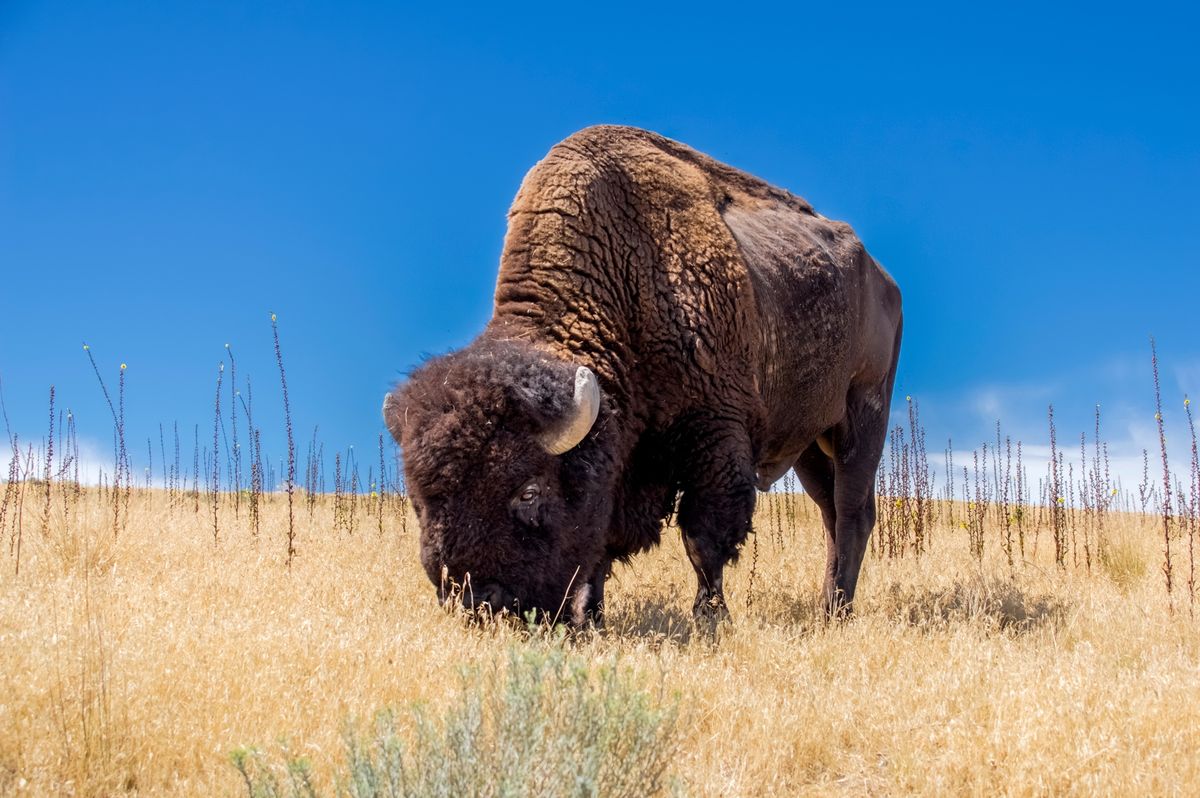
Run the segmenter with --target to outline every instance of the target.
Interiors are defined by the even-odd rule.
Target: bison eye
[[[511,503],[511,510],[519,522],[528,527],[540,527],[541,519],[540,507],[541,503],[540,494],[540,486],[536,483],[530,483],[524,487]]]

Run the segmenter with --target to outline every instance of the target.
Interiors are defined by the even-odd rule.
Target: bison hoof
[[[721,622],[729,620],[730,615],[722,594],[701,589],[698,593],[693,608],[693,617],[697,623],[715,626]]]
[[[575,629],[580,632],[599,633],[603,631],[605,627],[605,618],[603,612],[597,612],[589,611],[574,625]]]
[[[827,620],[834,622],[847,621],[853,617],[853,604],[844,592],[840,590],[826,592],[825,601],[825,612]]]

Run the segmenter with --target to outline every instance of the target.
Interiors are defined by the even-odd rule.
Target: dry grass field
[[[727,581],[734,621],[711,635],[693,630],[689,618],[694,580],[676,533],[667,533],[663,547],[614,573],[606,631],[569,636],[507,625],[474,626],[441,610],[418,563],[414,523],[399,500],[357,497],[354,526],[334,518],[333,498],[296,502],[295,560],[286,565],[287,503],[281,494],[265,494],[258,536],[230,493],[218,496],[216,539],[211,508],[160,490],[133,489],[115,536],[112,494],[28,481],[8,508],[0,583],[0,793],[20,795],[245,795],[249,790],[229,754],[253,745],[262,750],[259,766],[281,774],[285,760],[302,762],[313,790],[331,795],[345,770],[347,729],[368,729],[380,708],[396,709],[398,740],[414,735],[413,705],[435,718],[471,690],[495,683],[526,651],[562,657],[595,693],[595,674],[618,673],[625,688],[662,712],[663,791],[695,795],[997,795],[1190,794],[1200,785],[1200,628],[1178,586],[1171,611],[1163,591],[1161,518],[1110,514],[1103,555],[1057,567],[1049,530],[1027,531],[1026,554],[1010,568],[990,524],[979,560],[960,521],[951,526],[939,504],[921,556],[868,555],[854,620],[827,625],[816,602],[825,551],[815,509],[805,496],[773,496],[759,503],[758,533]],[[545,713],[570,720],[578,693],[521,709],[531,735]],[[576,784],[542,785],[545,794],[587,794]],[[19,512],[20,573],[15,554]]]

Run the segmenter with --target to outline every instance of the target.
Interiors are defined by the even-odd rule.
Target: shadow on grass
[[[968,581],[957,581],[949,586],[933,589],[917,589],[896,585],[891,585],[873,609],[915,627],[943,628],[952,624],[981,623],[996,630],[1019,634],[1059,623],[1065,616],[1070,604],[1055,596],[1035,592],[1015,582],[1001,579],[976,579]]]
[[[894,585],[876,597],[863,596],[854,617],[841,621],[829,620],[820,596],[775,594],[769,602],[759,601],[752,607],[733,608],[733,619],[716,627],[695,623],[691,615],[669,597],[652,596],[635,598],[622,602],[620,609],[608,615],[603,635],[642,640],[655,645],[684,645],[720,641],[722,631],[747,624],[775,627],[801,637],[860,620],[882,616],[919,629],[939,630],[966,624],[978,624],[992,631],[1021,634],[1059,622],[1065,615],[1069,605],[1053,595],[1034,593],[1014,584],[997,580],[993,582],[959,582],[943,588],[918,588]]]
[[[1018,635],[1062,622],[1071,605],[1059,597],[1001,578],[970,577],[939,587],[892,584],[858,597],[856,618],[865,619],[882,616],[919,629],[939,630],[966,624],[982,625],[986,630]],[[661,594],[624,596],[617,606],[611,606],[600,635],[641,640],[653,646],[719,642],[723,631],[744,624],[757,624],[784,629],[801,636],[844,623],[854,623],[853,618],[848,621],[831,621],[826,614],[821,596],[777,591],[757,595],[751,607],[731,605],[732,620],[713,627],[697,623],[675,595]],[[596,633],[593,629],[577,632],[586,635]]]
[[[605,634],[623,637],[642,639],[652,643],[683,645],[705,636],[705,630],[698,629],[689,611],[681,609],[676,598],[662,595],[628,597],[606,617]]]

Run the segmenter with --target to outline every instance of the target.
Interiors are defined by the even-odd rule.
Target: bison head
[[[611,512],[612,466],[605,443],[606,412],[595,374],[589,369],[515,342],[483,342],[426,363],[384,399],[384,421],[402,449],[409,494],[420,523],[420,554],[423,567],[444,600],[449,586],[459,585],[464,605],[525,615],[531,610],[544,617],[580,621],[587,601],[588,583],[604,557],[604,534]]]

